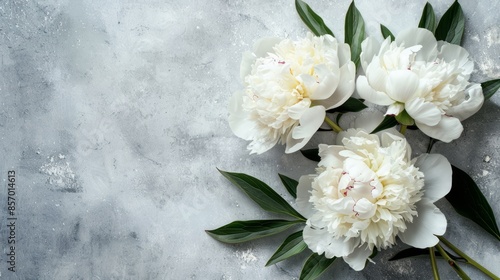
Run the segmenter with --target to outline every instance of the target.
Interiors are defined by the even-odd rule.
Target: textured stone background
[[[306,29],[296,14],[293,1],[238,1],[218,0],[162,1],[156,0],[134,1],[73,1],[63,0],[17,1],[0,2],[0,178],[3,182],[0,194],[1,279],[297,279],[307,253],[267,268],[264,264],[286,235],[238,245],[225,245],[210,238],[204,231],[237,220],[273,218],[277,217],[260,210],[217,172],[216,168],[253,174],[268,183],[291,202],[275,173],[279,172],[295,178],[313,171],[315,165],[298,154],[285,155],[281,146],[259,156],[248,156],[245,142],[232,135],[227,123],[227,105],[230,95],[241,87],[239,76],[240,55],[260,36],[296,37],[305,36]],[[500,146],[500,95],[496,95],[473,117],[466,121],[463,137],[450,144],[437,144],[434,150],[446,155],[452,163],[468,171],[477,181],[496,214],[500,218]],[[496,11],[500,9],[498,0],[483,1],[461,1],[467,21],[464,42],[476,64],[473,80],[478,82],[500,77],[500,23]],[[355,272],[341,261],[336,262],[322,279],[431,279],[428,258],[417,258],[387,262],[402,245],[380,253],[363,272]],[[446,237],[500,276],[500,244],[470,221],[458,216],[445,201],[438,204],[450,219]],[[416,26],[425,1],[404,1],[375,0],[356,3],[365,18],[368,33],[380,37],[377,24],[382,23],[396,33],[408,26]],[[6,187],[7,170],[16,170],[17,176],[16,273],[7,272]],[[311,1],[311,6],[321,14],[338,38],[343,39],[343,19],[350,1]],[[414,132],[413,149],[421,153],[427,145],[426,138]],[[439,267],[444,279],[457,279],[456,275],[443,261]],[[437,15],[442,15],[452,1],[433,1]],[[483,275],[468,267],[463,268],[475,279],[486,279]]]

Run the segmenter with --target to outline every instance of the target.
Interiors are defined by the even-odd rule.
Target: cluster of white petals
[[[291,153],[297,151],[307,143],[324,121],[326,110],[340,106],[352,95],[355,87],[355,65],[350,60],[350,47],[346,44],[338,43],[336,39],[329,35],[316,37],[309,33],[306,38],[294,41],[288,39],[268,38],[261,39],[255,44],[253,52],[244,53],[241,65],[241,77],[245,85],[245,90],[235,93],[231,99],[229,122],[231,129],[238,137],[251,141],[248,147],[252,153],[263,153],[279,142],[286,145],[286,152]]]
[[[412,28],[400,33],[392,43],[390,37],[381,43],[369,36],[362,44],[362,53],[360,59],[365,75],[359,76],[357,80],[357,90],[360,96],[370,102],[379,105],[388,106],[386,115],[397,115],[405,111],[414,119],[415,123],[420,130],[429,136],[445,142],[449,142],[459,137],[463,130],[461,122],[478,111],[482,105],[484,98],[480,84],[469,83],[469,77],[473,70],[473,63],[465,49],[460,46],[437,40],[429,30],[418,28]]]
[[[433,203],[448,193],[451,187],[451,166],[445,157],[435,154],[425,154],[411,161],[411,150],[406,140],[399,135],[383,132],[379,135],[369,134],[361,129],[350,129],[340,134],[341,145],[319,145],[321,159],[317,169],[317,174],[304,176],[300,178],[297,190],[297,205],[308,221],[303,233],[304,240],[311,250],[328,258],[341,257],[355,270],[363,269],[367,260],[374,248],[383,249],[394,245],[397,236],[405,243],[418,248],[425,248],[433,246],[439,241],[435,235],[443,235],[447,226],[446,218]]]

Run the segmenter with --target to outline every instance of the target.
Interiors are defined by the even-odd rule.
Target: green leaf
[[[345,103],[338,107],[328,110],[327,109],[327,113],[333,113],[338,112],[342,113],[353,112],[357,112],[361,111],[366,108],[368,107],[363,103],[364,99],[358,99],[351,97],[345,102]]]
[[[396,116],[390,115],[386,115],[382,121],[371,133],[375,133],[386,129],[391,128],[397,125],[398,123],[398,122],[395,117]]]
[[[458,1],[455,1],[445,13],[439,22],[435,32],[436,39],[446,41],[453,44],[460,45],[465,25],[465,20],[462,9]]]
[[[393,261],[402,259],[412,257],[424,256],[429,255],[429,249],[427,248],[425,249],[415,248],[411,247],[413,248],[408,248],[401,251],[397,253],[392,257],[388,260]],[[457,260],[465,260],[465,259],[454,255],[445,250],[452,259]],[[439,251],[434,252],[438,257],[442,257]]]
[[[396,116],[396,120],[401,124],[403,125],[410,126],[415,124],[414,119],[408,114],[406,110],[403,110],[401,113]]]
[[[300,0],[296,0],[295,3],[296,9],[301,19],[316,36],[319,36],[327,34],[334,36],[333,32],[326,26],[322,18],[318,15],[310,8],[308,4]]]
[[[241,173],[233,173],[220,170],[218,171],[235,185],[239,187],[253,200],[266,211],[288,215],[305,221],[306,219],[287,203],[284,199],[265,183],[249,175]]]
[[[434,33],[436,26],[436,18],[434,10],[431,4],[427,2],[423,10],[421,18],[418,27],[427,29]]]
[[[315,148],[317,149],[313,149],[301,150],[299,151],[303,154],[302,155],[309,159],[313,161],[319,162],[321,159],[319,155],[319,149]]]
[[[274,264],[291,257],[300,253],[306,248],[307,248],[307,244],[303,241],[302,230],[289,235],[285,240],[265,265],[268,266]]]
[[[355,65],[359,65],[360,60],[361,48],[361,44],[365,37],[365,24],[363,19],[359,11],[356,7],[353,1],[349,7],[345,19],[345,43],[349,44],[351,51],[351,59]]]
[[[395,37],[391,31],[385,26],[381,24],[380,27],[383,38],[386,39],[388,37],[392,38],[391,39],[391,41],[394,41],[395,39]]]
[[[286,176],[281,174],[278,174],[283,184],[287,190],[292,196],[292,197],[296,198],[296,190],[298,183],[297,181]]]
[[[302,223],[303,221],[274,220],[273,220],[251,220],[247,221],[235,221],[214,230],[206,230],[207,233],[216,240],[226,243],[240,243],[276,234],[281,232],[298,223]]]
[[[313,253],[305,262],[300,275],[300,280],[312,280],[317,278],[335,261],[336,257],[329,259],[322,255],[318,255],[317,253]]]
[[[486,100],[490,98],[492,96],[499,90],[500,86],[500,79],[494,79],[496,80],[492,80],[481,83],[481,85],[483,92],[484,97]]]
[[[460,215],[469,218],[495,237],[496,239],[500,240],[500,234],[494,214],[491,207],[477,185],[467,173],[452,165],[452,187],[450,192],[446,196],[446,198]]]

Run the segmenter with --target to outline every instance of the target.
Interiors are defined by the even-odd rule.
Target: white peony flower
[[[304,240],[311,250],[328,258],[341,257],[355,270],[362,270],[374,248],[383,249],[394,245],[397,236],[408,245],[419,248],[432,247],[438,243],[438,238],[434,235],[443,235],[446,230],[447,222],[445,217],[433,203],[447,194],[451,188],[452,172],[450,163],[444,156],[436,154],[425,154],[411,160],[411,149],[404,138],[384,131],[380,136],[368,133],[361,129],[349,129],[338,136],[343,136],[342,145],[319,145],[319,151],[321,158],[317,170],[317,174],[304,176],[300,178],[297,190],[297,206],[304,216],[308,218],[303,234]]]
[[[368,101],[378,105],[388,106],[386,115],[397,115],[405,110],[414,120],[418,128],[427,135],[445,142],[449,142],[458,138],[463,130],[461,122],[478,111],[484,102],[481,85],[468,82],[474,64],[465,48],[442,41],[437,42],[433,34],[429,30],[418,28],[412,28],[398,34],[392,43],[389,37],[380,45],[374,38],[368,37],[362,44],[361,63],[366,76],[359,76],[357,80],[357,90],[360,96]]]
[[[287,39],[281,40],[277,38],[265,38],[260,40],[255,44],[253,53],[244,53],[241,65],[241,77],[245,85],[245,89],[234,94],[230,102],[230,110],[229,122],[231,129],[238,137],[251,141],[248,147],[252,153],[262,153],[273,147],[277,142],[286,143],[286,152],[291,153],[297,151],[305,145],[324,121],[326,110],[340,106],[352,95],[355,85],[355,65],[350,60],[350,47],[346,44],[338,43],[336,39],[329,35],[316,37],[309,33],[306,38],[296,41]]]

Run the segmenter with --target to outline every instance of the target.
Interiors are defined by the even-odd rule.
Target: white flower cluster
[[[355,87],[355,65],[350,60],[350,47],[346,44],[338,43],[336,39],[329,35],[318,37],[309,34],[306,38],[296,41],[292,41],[288,39],[266,38],[260,40],[255,44],[253,53],[244,53],[241,65],[241,76],[245,83],[245,89],[234,94],[230,103],[230,112],[229,123],[232,130],[238,137],[252,141],[248,147],[252,153],[262,153],[270,149],[279,142],[286,143],[286,152],[291,153],[299,150],[307,143],[324,121],[326,110],[340,106],[352,95]]]
[[[263,153],[279,143],[286,144],[286,153],[292,153],[302,148],[324,122],[326,110],[340,106],[353,94],[355,86],[360,97],[376,105],[387,106],[386,115],[405,116],[407,121],[413,123],[426,135],[447,143],[459,137],[463,129],[461,122],[478,111],[484,100],[481,85],[468,82],[474,66],[466,50],[459,46],[437,41],[430,31],[414,27],[402,32],[393,41],[389,38],[380,43],[370,36],[362,43],[361,64],[364,74],[355,79],[356,68],[350,58],[350,48],[328,35],[318,37],[308,34],[306,38],[297,41],[266,38],[257,42],[252,53],[245,52],[241,66],[241,76],[245,85],[244,90],[234,94],[231,100],[229,121],[231,129],[239,137],[252,142],[248,146],[252,153]],[[311,250],[328,258],[341,257],[355,270],[363,269],[374,248],[383,249],[394,245],[397,237],[413,247],[422,248],[432,247],[438,243],[437,235],[443,235],[446,230],[446,218],[433,203],[447,194],[451,187],[451,165],[444,156],[428,153],[411,160],[411,148],[404,137],[393,129],[373,134],[368,134],[383,120],[383,115],[374,115],[357,122],[354,128],[338,133],[336,146],[319,145],[320,159],[316,174],[301,176],[297,190],[297,205],[308,220],[302,236]]]

